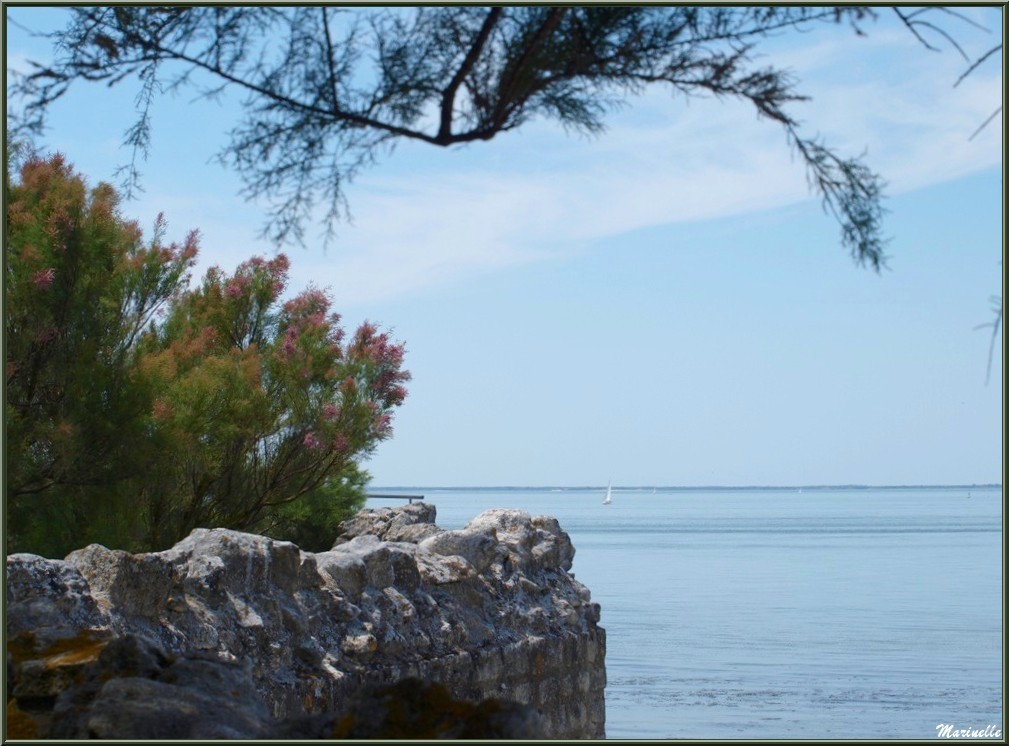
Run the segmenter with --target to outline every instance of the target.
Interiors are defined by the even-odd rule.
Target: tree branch
[[[973,330],[979,330],[988,327],[992,328],[986,377],[986,387],[990,381],[991,371],[996,340],[1001,326],[1003,311],[1002,296],[993,296],[991,299],[993,309],[995,313],[995,317],[993,321],[976,326]]]
[[[337,89],[337,78],[334,66],[334,50],[328,22],[327,8],[324,4],[321,8],[322,22],[325,37],[326,47],[326,55],[330,86],[330,91],[332,106],[334,111],[339,110],[339,99]]]
[[[440,120],[438,132],[434,140],[436,144],[448,144],[452,142],[451,135],[451,127],[453,118],[454,102],[459,87],[472,70],[484,47],[494,27],[498,22],[502,14],[502,7],[493,7],[489,12],[467,54],[459,68],[442,93]]]
[[[954,84],[954,88],[956,87],[986,60],[994,54],[999,53],[1002,49],[1003,44],[998,44],[976,60],[968,68],[957,80]]]
[[[531,91],[516,92],[515,88],[518,83],[520,73],[524,72],[534,55],[543,43],[554,31],[568,10],[565,6],[561,8],[551,8],[546,17],[513,66],[502,74],[501,81],[498,86],[498,95],[491,122],[491,127],[500,127],[506,120],[510,109],[514,109],[513,103],[524,103]]]

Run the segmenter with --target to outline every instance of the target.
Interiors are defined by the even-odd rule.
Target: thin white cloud
[[[463,279],[471,275],[537,260],[542,254],[539,238],[555,234],[552,202],[557,198],[554,190],[543,184],[469,173],[422,180],[423,185],[410,190],[404,182],[383,182],[379,190],[354,190],[354,225],[341,227],[336,245],[315,263],[341,300],[361,302]]]
[[[751,108],[738,102],[694,100],[688,105],[652,93],[634,102],[635,110],[618,115],[608,131],[598,140],[563,139],[543,126],[533,126],[521,137],[473,151],[468,167],[416,176],[390,176],[387,169],[364,179],[352,193],[357,217],[354,227],[342,230],[352,253],[332,252],[324,270],[347,298],[363,302],[464,278],[471,274],[532,261],[604,238],[658,224],[707,219],[782,206],[810,198],[803,165],[789,153],[784,134],[774,122],[758,121]],[[1001,100],[1001,80],[996,76],[979,76],[954,90],[937,82],[927,67],[910,78],[871,80],[824,86],[801,112],[808,134],[820,133],[843,153],[856,155],[866,148],[869,163],[886,177],[891,195],[1001,164],[999,129],[993,126],[972,142],[967,137]],[[830,48],[820,56],[826,64],[835,54]]]

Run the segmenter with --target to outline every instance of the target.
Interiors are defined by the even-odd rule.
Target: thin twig
[[[988,58],[995,53],[1000,52],[1002,48],[1002,44],[998,44],[979,58],[973,63],[968,68],[956,81],[953,86],[955,88],[979,66]]]
[[[977,135],[997,116],[1002,112],[1002,106],[1000,105],[975,131],[968,139],[968,141],[972,141],[976,135]]]

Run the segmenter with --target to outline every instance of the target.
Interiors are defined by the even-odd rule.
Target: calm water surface
[[[937,723],[983,729],[991,723],[1003,730],[1002,489],[955,489],[659,490],[614,490],[613,505],[601,505],[603,490],[415,490],[437,506],[439,526],[458,529],[486,508],[503,507],[556,516],[576,547],[573,572],[602,607],[602,625],[607,629],[607,737],[615,739],[718,738],[935,738]],[[392,506],[390,501],[370,501],[369,507]]]

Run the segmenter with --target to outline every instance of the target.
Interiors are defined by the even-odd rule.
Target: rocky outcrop
[[[234,739],[435,738],[482,738],[537,739],[544,733],[543,718],[531,707],[491,698],[475,704],[454,698],[444,686],[408,677],[392,684],[363,686],[331,712],[274,719],[256,691],[246,666],[192,653],[175,657],[149,638],[129,635],[102,637],[96,659],[84,667],[47,710],[25,698],[24,686],[8,707],[8,736],[15,738],[86,738],[139,740],[162,739]],[[95,651],[90,634],[87,641],[63,640],[64,654],[83,644],[82,650]],[[31,682],[32,673],[22,670],[16,682]],[[69,671],[74,666],[54,666]]]
[[[48,734],[51,713],[58,711],[63,735],[142,738],[140,733],[117,736],[104,725],[129,702],[155,701],[157,691],[175,704],[170,721],[190,729],[187,735],[157,737],[384,737],[359,734],[392,732],[375,713],[383,697],[405,696],[387,688],[401,681],[417,681],[413,690],[433,713],[436,700],[450,716],[424,723],[441,737],[470,733],[489,717],[516,737],[595,738],[604,737],[605,634],[588,590],[569,574],[575,550],[555,519],[506,510],[486,511],[459,531],[436,526],[434,505],[418,503],[363,512],[343,524],[336,544],[330,552],[307,553],[290,543],[224,529],[199,529],[168,551],[136,555],[92,545],[58,561],[22,554],[7,557],[7,631],[14,700],[7,713]],[[194,715],[224,693],[235,704],[229,717],[217,718],[207,731],[193,734]],[[100,664],[120,673],[95,673]],[[361,692],[375,693],[365,706]]]

